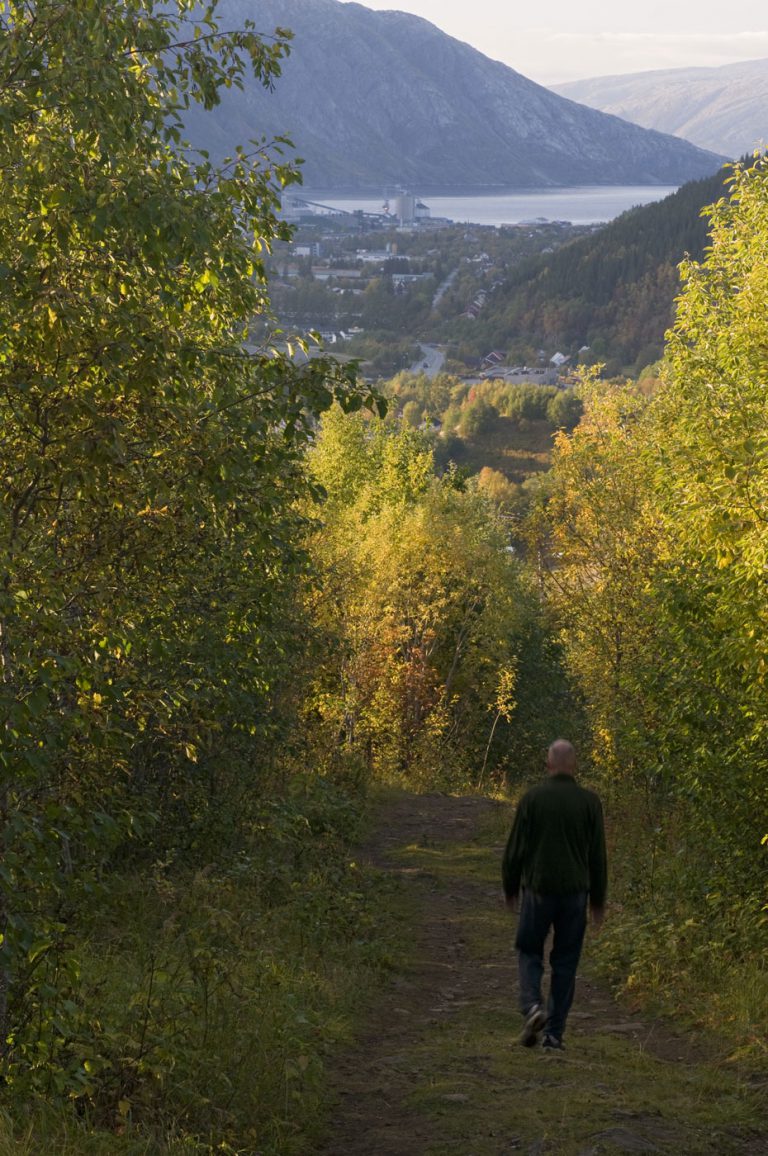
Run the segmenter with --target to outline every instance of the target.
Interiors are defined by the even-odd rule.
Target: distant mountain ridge
[[[289,134],[304,160],[304,181],[310,188],[381,191],[383,186],[403,185],[425,191],[460,191],[603,184],[676,184],[712,173],[723,159],[672,138],[644,130],[565,100],[411,14],[393,11],[372,11],[359,4],[327,0],[222,0],[218,10],[221,27],[238,27],[249,17],[265,35],[279,25],[295,31],[292,51],[273,94],[252,82],[245,92],[228,92],[221,106],[208,114],[198,108],[191,110],[186,122],[192,143],[219,157],[254,136]]]
[[[650,71],[619,76],[606,76],[551,86],[555,93],[643,126],[672,134],[732,158],[738,158],[768,143],[768,58],[715,67]]]

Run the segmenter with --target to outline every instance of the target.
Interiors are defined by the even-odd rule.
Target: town
[[[374,381],[405,370],[430,376],[447,371],[469,382],[494,378],[510,383],[555,386],[572,384],[574,366],[590,359],[590,348],[542,349],[485,325],[488,306],[515,265],[595,230],[595,226],[574,226],[569,222],[540,219],[498,227],[460,224],[433,216],[427,203],[413,192],[385,190],[380,210],[346,210],[322,201],[294,196],[285,198],[283,216],[294,228],[292,242],[275,244],[270,268],[272,305],[279,328],[308,338],[314,352],[331,351],[336,358],[355,358],[367,378]]]

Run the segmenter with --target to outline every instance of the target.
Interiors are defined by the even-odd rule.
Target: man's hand
[[[517,910],[517,903],[518,899],[517,895],[503,895],[504,901],[507,908],[511,913],[515,913]]]
[[[591,906],[590,911],[591,923],[595,931],[599,932],[603,924],[605,915],[605,910],[604,906]]]

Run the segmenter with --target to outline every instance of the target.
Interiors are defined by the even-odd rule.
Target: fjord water
[[[632,207],[660,200],[676,191],[677,186],[590,186],[504,192],[496,194],[461,196],[422,196],[433,217],[483,225],[515,224],[539,218],[568,221],[574,224],[587,224],[610,221]],[[334,208],[350,211],[361,209],[367,212],[381,212],[385,199],[331,193],[315,194],[305,192],[300,194]]]

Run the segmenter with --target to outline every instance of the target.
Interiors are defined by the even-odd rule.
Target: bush
[[[458,430],[462,437],[471,439],[488,432],[494,427],[498,420],[499,413],[494,406],[481,398],[477,398],[468,402],[462,407]]]
[[[216,863],[194,872],[169,859],[138,875],[127,875],[80,934],[87,945],[78,1001],[69,1018],[74,1029],[65,1047],[82,1073],[75,1112],[57,1105],[56,1083],[38,1086],[32,1117],[25,1111],[25,1131],[36,1143],[34,1150],[78,1153],[258,1151],[266,1156],[290,1156],[309,1147],[325,1103],[324,1066],[330,1047],[347,1037],[353,1009],[391,960],[391,935],[382,915],[387,882],[350,861],[349,844],[358,834],[364,803],[359,768],[338,763],[333,777],[288,775],[286,791],[262,800],[247,841]]]
[[[584,410],[581,401],[572,390],[560,390],[548,403],[546,409],[547,420],[556,428],[573,429],[578,423]]]

